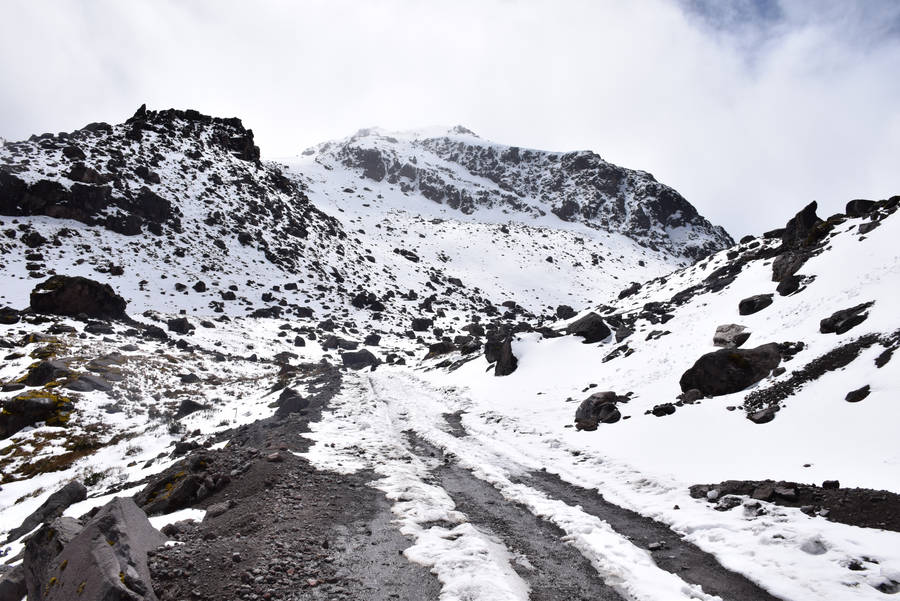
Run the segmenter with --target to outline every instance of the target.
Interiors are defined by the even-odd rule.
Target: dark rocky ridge
[[[43,215],[59,219],[70,219],[134,237],[145,232],[170,238],[193,230],[193,224],[185,221],[184,214],[196,212],[184,205],[192,195],[205,206],[204,224],[219,229],[219,238],[234,238],[240,245],[258,247],[272,263],[288,268],[297,268],[296,251],[306,245],[312,231],[340,240],[346,236],[337,221],[314,207],[297,184],[284,176],[275,166],[261,164],[252,131],[244,128],[239,119],[210,117],[193,110],[148,111],[143,105],[128,121],[117,126],[96,122],[72,133],[46,134],[0,146],[0,215],[17,216]],[[219,240],[212,240],[224,252],[227,246]]]

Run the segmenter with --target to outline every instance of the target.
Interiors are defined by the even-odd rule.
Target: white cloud
[[[407,0],[278,2],[105,0],[89,3],[13,1],[0,4],[0,21],[7,25],[0,41],[0,135],[12,140],[43,131],[71,130],[94,120],[121,121],[144,101],[152,108],[194,108],[212,114],[241,117],[254,131],[265,156],[297,154],[303,147],[372,125],[403,130],[423,125],[462,123],[487,138],[506,143],[558,150],[590,148],[617,164],[648,170],[683,193],[701,212],[736,235],[777,227],[809,200],[818,199],[824,215],[841,209],[844,201],[857,197],[883,198],[900,191],[900,11],[895,3],[793,2],[777,6],[755,21],[753,11],[712,14],[718,3],[647,0],[640,2],[470,0],[442,3]]]

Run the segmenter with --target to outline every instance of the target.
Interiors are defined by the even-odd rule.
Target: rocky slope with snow
[[[896,442],[899,326],[893,304],[900,287],[898,198],[849,202],[844,214],[822,219],[813,202],[782,228],[736,243],[650,174],[615,167],[591,153],[551,153],[490,144],[464,129],[398,135],[369,129],[287,161],[265,162],[242,122],[190,112],[141,110],[122,125],[92,124],[72,134],[48,134],[0,146],[0,250],[3,254],[0,320],[0,600],[103,595],[148,599],[559,599],[878,599],[900,590],[900,456]]]
[[[346,139],[324,143],[302,153],[330,171],[350,168],[372,183],[387,182],[409,198],[405,204],[414,205],[420,197],[468,216],[492,211],[514,221],[548,222],[544,218],[552,215],[563,222],[583,224],[592,229],[625,235],[644,247],[663,251],[680,258],[699,259],[733,242],[724,229],[712,225],[675,190],[658,182],[650,173],[626,169],[612,164],[590,151],[561,153],[507,146],[483,140],[466,128],[458,126],[449,130],[397,133],[367,128]]]

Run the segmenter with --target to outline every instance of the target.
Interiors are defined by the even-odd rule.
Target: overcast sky
[[[238,116],[254,131],[264,157],[293,156],[309,145],[375,125],[393,129],[462,124],[492,141],[551,150],[591,149],[616,164],[649,171],[678,190],[704,214],[736,236],[777,227],[807,202],[818,199],[822,217],[837,211],[851,198],[883,198],[900,193],[900,1],[736,1],[714,0],[548,1],[502,0],[454,1],[373,0],[345,1],[99,1],[1,0],[0,5],[0,136],[12,140],[47,131],[70,131],[92,121],[121,122],[145,101],[149,108],[193,108],[218,116]]]

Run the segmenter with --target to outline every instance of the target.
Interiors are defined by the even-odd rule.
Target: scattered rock
[[[714,346],[726,348],[735,348],[739,347],[750,337],[751,333],[747,330],[745,326],[736,324],[728,324],[718,326],[714,335],[713,340]]]
[[[822,221],[816,214],[817,202],[813,201],[796,214],[792,219],[788,221],[781,236],[782,242],[785,247],[792,248],[800,247],[808,244],[809,240],[815,229]]]
[[[850,200],[846,205],[845,212],[847,216],[854,217],[861,217],[870,213],[876,209],[877,205],[876,201],[861,199]]]
[[[413,331],[420,332],[426,331],[433,326],[433,320],[429,318],[413,318],[411,326]]]
[[[656,405],[652,408],[651,412],[654,416],[661,417],[669,415],[674,414],[677,408],[671,403],[664,403]]]
[[[197,411],[209,408],[207,406],[192,399],[183,399],[180,403],[174,418],[179,419]]]

